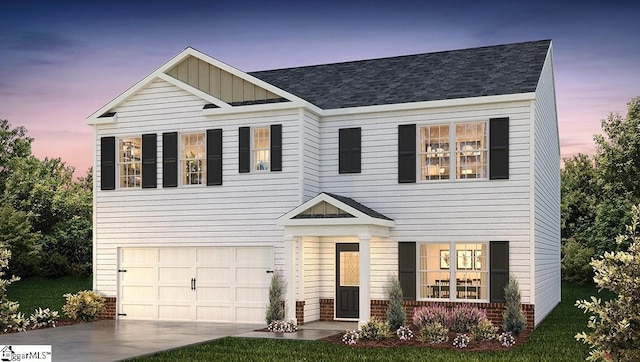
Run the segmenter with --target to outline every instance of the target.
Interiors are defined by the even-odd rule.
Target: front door
[[[336,247],[336,318],[359,318],[359,273],[360,269],[359,248],[359,243],[338,243]]]

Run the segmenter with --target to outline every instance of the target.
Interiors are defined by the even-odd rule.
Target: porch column
[[[285,245],[284,275],[286,284],[285,299],[285,320],[292,318],[296,318],[296,305],[295,282],[295,246],[296,238],[291,235],[285,235],[284,239]]]
[[[359,249],[360,263],[359,267],[360,274],[359,297],[359,320],[358,325],[359,329],[363,324],[366,324],[370,317],[370,261],[371,263],[370,251],[371,235],[367,234],[359,234]]]

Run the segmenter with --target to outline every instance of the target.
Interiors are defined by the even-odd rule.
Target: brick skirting
[[[505,309],[505,303],[467,303],[470,305],[486,310],[487,316],[495,326],[502,326],[503,320],[502,315]],[[407,324],[411,324],[412,317],[414,308],[422,306],[433,305],[441,305],[449,308],[462,303],[456,302],[443,302],[421,301],[411,301],[407,300],[403,302],[407,318]],[[334,321],[334,299],[320,298],[320,321]],[[386,320],[386,309],[388,304],[388,300],[371,300],[371,316],[376,317],[382,320]],[[521,307],[526,317],[526,329],[532,331],[534,326],[534,305],[524,304]]]
[[[296,301],[296,317],[298,325],[300,325],[304,324],[304,311],[305,301]]]
[[[105,301],[105,308],[103,311],[99,316],[100,319],[116,319],[116,297],[104,297]]]

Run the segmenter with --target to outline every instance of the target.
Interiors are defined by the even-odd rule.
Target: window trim
[[[491,268],[490,264],[491,246],[491,241],[431,241],[429,242],[415,242],[415,249],[415,301],[443,302],[453,302],[476,303],[489,303],[491,300]],[[451,250],[456,250],[455,247],[458,244],[481,244],[486,245],[486,254],[484,257],[484,270],[479,271],[479,273],[486,273],[486,286],[485,298],[472,299],[458,298],[456,293],[450,294],[448,298],[425,298],[421,297],[420,289],[421,279],[421,272],[423,271],[420,267],[420,249],[421,245],[435,245],[437,244],[448,244],[450,256]],[[450,282],[457,279],[456,272],[465,271],[462,269],[453,268],[452,258],[450,257],[449,270],[448,268],[449,280],[449,286],[454,285]]]
[[[136,134],[134,135],[125,135],[116,137],[116,157],[115,161],[116,165],[116,188],[118,189],[129,190],[142,189],[142,134]],[[126,139],[132,139],[136,138],[140,140],[140,150],[139,161],[133,162],[121,162],[122,141]],[[140,181],[138,185],[123,187],[121,183],[121,166],[127,164],[138,164],[140,171]]]
[[[415,139],[416,171],[416,182],[421,183],[454,182],[483,181],[490,180],[489,170],[491,165],[490,160],[491,149],[490,146],[490,119],[481,118],[483,119],[472,119],[446,122],[420,123],[416,125]],[[471,124],[474,123],[484,123],[485,127],[485,147],[481,150],[486,153],[486,158],[484,164],[484,177],[478,178],[458,178],[457,171],[457,162],[458,155],[465,151],[457,149],[458,146],[456,130],[456,126],[460,124]],[[422,167],[423,157],[427,152],[422,150],[422,143],[421,136],[423,127],[430,127],[445,126],[449,126],[449,150],[444,153],[449,153],[449,178],[444,178],[431,180],[423,178],[424,168]]]
[[[178,187],[203,187],[207,185],[207,148],[206,144],[207,140],[207,134],[206,130],[196,130],[194,131],[182,132],[178,132]],[[189,159],[183,158],[183,136],[188,135],[199,135],[203,135],[204,147],[202,155],[200,158],[196,157],[197,158]],[[201,182],[197,184],[187,184],[184,179],[185,171],[183,166],[183,162],[188,160],[194,160],[201,161],[202,165],[201,174]]]

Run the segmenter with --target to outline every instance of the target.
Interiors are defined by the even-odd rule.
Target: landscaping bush
[[[277,273],[274,273],[271,279],[269,290],[269,302],[267,306],[265,319],[268,326],[274,321],[280,321],[284,319],[284,307],[283,303],[284,291],[284,283],[281,278]]]
[[[69,293],[64,295],[66,303],[63,307],[63,311],[69,318],[77,320],[86,321],[95,320],[104,309],[104,298],[99,294],[97,292],[85,290],[74,294]]]
[[[469,332],[480,323],[480,321],[487,319],[485,311],[469,305],[464,304],[462,305],[456,305],[451,311],[449,315],[449,321],[448,325],[451,330],[458,333],[465,333]]]
[[[415,308],[413,312],[413,324],[420,330],[424,329],[428,325],[432,324],[435,322],[439,323],[443,326],[448,326],[449,317],[450,313],[448,309],[442,306],[436,305],[427,306],[419,307]]]
[[[576,339],[590,345],[591,349],[590,354],[587,360],[640,361],[640,239],[637,228],[640,221],[640,206],[632,206],[632,222],[627,228],[627,233],[616,237],[616,244],[620,246],[630,242],[628,251],[607,252],[600,258],[591,262],[595,274],[594,279],[600,290],[607,289],[615,293],[617,297],[603,304],[599,298],[591,297],[591,301],[580,300],[575,303],[577,307],[591,313],[587,325],[592,330],[588,333],[583,332],[576,335]]]
[[[488,341],[493,340],[497,338],[498,327],[493,325],[492,321],[485,319],[479,322],[471,331],[473,339],[477,341]]]
[[[6,293],[7,287],[12,283],[19,280],[19,278],[13,276],[9,278],[5,278],[5,274],[8,267],[11,256],[11,252],[0,241],[0,331],[5,332],[26,329],[26,325],[24,325],[24,315],[18,312],[19,307],[19,303],[8,300]]]
[[[521,309],[521,296],[518,282],[513,275],[510,275],[508,284],[504,289],[505,293],[506,309],[503,315],[503,329],[507,332],[517,335],[526,327],[526,318]]]
[[[372,340],[381,340],[387,338],[391,335],[390,329],[388,324],[377,319],[378,318],[372,317],[366,324],[362,325],[360,333],[360,337],[363,339]]]
[[[434,321],[424,326],[420,331],[418,338],[420,342],[431,344],[435,344],[442,343],[448,341],[448,328],[440,322]]]
[[[56,327],[56,322],[59,316],[58,311],[52,311],[48,308],[44,309],[38,307],[30,317],[31,324],[33,329],[40,327]]]
[[[388,321],[390,329],[394,331],[403,326],[404,326],[406,319],[406,314],[403,305],[403,294],[399,279],[394,277],[390,280],[387,291],[389,302],[386,312],[387,321]]]

